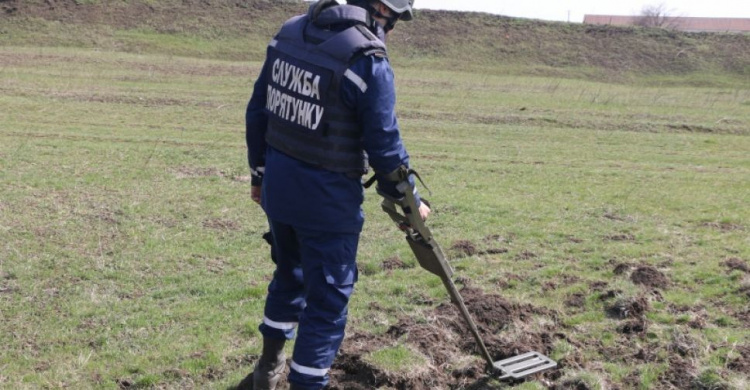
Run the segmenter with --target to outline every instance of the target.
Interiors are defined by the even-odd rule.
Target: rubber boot
[[[239,390],[275,390],[282,376],[282,373],[285,367],[285,355],[283,350],[286,340],[282,340],[267,338],[263,338],[263,349],[262,354],[255,367],[253,372],[243,379],[236,389]]]

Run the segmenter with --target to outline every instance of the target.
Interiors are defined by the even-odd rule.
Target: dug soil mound
[[[366,389],[383,387],[399,389],[451,389],[481,386],[485,372],[478,346],[455,305],[448,303],[443,303],[421,318],[405,317],[392,326],[382,335],[356,333],[345,340],[331,373],[331,389]],[[467,287],[460,291],[493,360],[499,360],[532,350],[548,355],[557,336],[552,328],[538,327],[532,330],[528,324],[533,317],[544,316],[548,323],[555,323],[555,315],[547,310],[508,301],[497,295],[485,294],[479,289]],[[367,361],[367,357],[370,353],[401,343],[425,358],[425,365],[417,368],[410,367],[408,373],[385,370]]]
[[[660,271],[650,266],[643,266],[636,269],[631,275],[631,280],[633,283],[655,288],[664,288],[668,286],[669,282],[668,278]]]
[[[746,262],[741,259],[737,258],[730,258],[721,264],[727,267],[731,271],[741,271],[745,273],[750,273],[750,267]]]

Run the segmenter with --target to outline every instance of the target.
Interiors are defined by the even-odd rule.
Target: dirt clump
[[[647,311],[649,310],[650,305],[648,299],[642,296],[631,299],[620,299],[611,306],[607,308],[607,312],[611,317],[624,319],[625,318],[631,318],[642,319]]]
[[[461,257],[465,257],[472,256],[477,254],[477,249],[475,245],[471,241],[465,240],[461,240],[454,242],[449,249]]]
[[[615,234],[607,236],[606,237],[607,240],[613,241],[628,242],[632,242],[636,241],[636,240],[635,236],[629,233],[624,233],[620,234]]]
[[[723,232],[729,232],[739,230],[744,230],[744,226],[739,224],[735,224],[730,222],[705,222],[701,226],[715,229],[719,230]]]
[[[737,352],[740,356],[730,361],[727,366],[728,368],[738,372],[743,372],[747,373],[750,372],[750,345],[744,345],[737,348]]]
[[[240,224],[235,221],[219,218],[210,218],[203,221],[202,226],[205,228],[217,230],[236,231],[241,229]]]
[[[3,13],[8,14],[12,14],[18,11],[18,9],[15,4],[15,0],[0,0],[0,9]]]
[[[592,291],[601,291],[605,289],[609,285],[607,282],[603,281],[594,281],[589,283],[589,286]],[[580,279],[574,276],[570,277],[576,279],[576,281]]]
[[[694,373],[695,369],[693,365],[688,361],[678,356],[672,356],[669,361],[669,368],[659,376],[659,380],[664,384],[668,384],[677,389],[692,389],[696,378]]]
[[[407,264],[402,261],[398,256],[394,256],[384,260],[381,264],[381,268],[388,271],[398,269],[404,269],[411,268]]]
[[[606,301],[614,298],[622,294],[622,290],[609,290],[599,295],[599,300],[604,301]]]
[[[225,175],[225,173],[215,168],[191,167],[185,166],[181,166],[175,170],[175,175],[178,179],[195,178],[210,177],[217,176],[223,178]]]
[[[655,348],[645,347],[647,348],[640,348],[632,357],[636,359],[645,362],[655,362],[659,359],[657,351]]]
[[[524,280],[524,278],[522,275],[510,273],[505,273],[502,277],[498,277],[493,279],[493,283],[500,289],[505,289],[509,288],[517,282],[520,282]]]
[[[506,248],[491,248],[481,252],[479,253],[484,254],[502,254],[507,253],[510,251]]]
[[[331,382],[328,389],[367,389],[378,385],[383,381],[384,373],[368,364],[361,359],[363,355],[371,352],[370,346],[379,340],[375,337],[358,333],[348,338],[342,347],[339,354],[332,367],[330,372]]]
[[[730,258],[721,264],[727,267],[730,271],[738,270],[746,273],[750,273],[750,266],[746,262],[741,259],[737,258]]]
[[[534,253],[526,250],[524,250],[516,256],[516,259],[519,260],[529,260],[537,257],[538,256]]]
[[[512,303],[498,295],[490,294],[486,295],[480,289],[468,287],[464,287],[460,292],[470,313],[477,324],[485,327],[489,330],[494,332],[500,330],[510,323],[515,320],[524,320],[530,317],[540,310],[527,305]],[[436,313],[458,316],[459,312],[454,304],[444,303],[435,309]]]
[[[747,308],[747,309],[733,313],[733,316],[738,319],[742,323],[744,327],[749,328],[750,328],[750,308]]]
[[[687,325],[691,328],[694,329],[705,329],[707,324],[705,315],[697,315],[689,321],[688,321]]]
[[[492,234],[483,238],[484,243],[511,243],[515,237],[515,234],[511,234],[506,237],[498,234]]]
[[[669,284],[668,278],[660,271],[650,266],[641,266],[632,273],[630,278],[633,283],[655,288],[663,288]]]
[[[574,293],[568,297],[565,302],[565,305],[571,307],[581,308],[585,306],[585,295],[582,293]]]
[[[592,390],[593,388],[583,380],[578,378],[570,379],[563,381],[563,382],[552,387],[552,390]]]
[[[647,327],[646,322],[640,319],[631,320],[624,323],[618,327],[617,331],[622,334],[642,334],[646,331]]]
[[[625,377],[623,378],[622,383],[628,389],[635,389],[640,387],[641,381],[641,375],[640,370],[636,369]]]
[[[693,358],[698,356],[699,347],[697,342],[687,333],[675,333],[672,343],[669,345],[668,349],[672,352],[676,353],[683,357]]]
[[[546,332],[528,332],[521,334],[516,334],[512,336],[500,336],[492,335],[483,337],[484,341],[489,352],[495,361],[510,358],[531,351],[536,351],[544,354],[548,354],[552,351],[554,343],[559,336]],[[476,351],[475,354],[479,352],[479,348],[468,333],[464,337],[464,350]]]
[[[631,269],[631,264],[621,263],[617,265],[616,265],[613,271],[614,275],[621,275],[627,272]]]

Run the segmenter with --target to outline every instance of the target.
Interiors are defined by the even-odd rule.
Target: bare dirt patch
[[[655,288],[663,288],[669,285],[669,279],[660,271],[650,266],[640,266],[632,273],[630,278],[633,283]]]
[[[453,243],[450,248],[451,252],[455,253],[458,257],[465,257],[472,256],[477,254],[477,249],[475,245],[471,241],[465,240],[460,240]]]
[[[728,368],[739,372],[750,373],[750,344],[747,345],[743,345],[738,347],[736,351],[740,356],[736,358],[731,360],[728,364]]]
[[[636,241],[636,237],[632,234],[628,233],[621,233],[619,234],[613,234],[605,237],[607,240],[614,241],[628,242],[632,242]]]
[[[91,94],[85,93],[66,92],[51,94],[50,97],[55,99],[91,103],[119,104],[136,105],[147,107],[180,106],[192,106],[201,105],[201,103],[171,98],[157,98],[138,96],[107,94],[95,93]]]
[[[581,379],[576,378],[572,379],[568,379],[563,381],[563,382],[552,387],[552,390],[592,390],[592,387],[583,380]]]
[[[750,273],[750,267],[746,262],[741,259],[737,258],[730,258],[721,264],[727,267],[731,271],[738,270],[746,273]]]
[[[381,269],[388,271],[398,269],[406,269],[411,268],[407,264],[402,261],[398,256],[394,256],[384,260],[381,264]]]
[[[175,176],[179,179],[191,178],[208,177],[216,176],[221,177],[225,177],[226,173],[216,168],[212,168],[192,167],[183,166],[175,169]]]
[[[574,293],[567,298],[565,302],[565,305],[570,307],[581,308],[585,306],[586,296],[582,293]]]
[[[685,332],[683,333],[675,333],[672,343],[668,347],[669,351],[676,353],[683,357],[689,358],[693,358],[698,356],[699,348],[699,344],[689,333]]]
[[[330,388],[339,390],[380,388],[409,389],[446,389],[467,388],[486,389],[484,365],[478,354],[478,347],[463,319],[454,305],[450,303],[444,303],[439,305],[422,320],[416,320],[412,317],[403,317],[383,335],[356,333],[345,340],[331,373]],[[465,287],[460,291],[467,307],[472,315],[493,359],[498,360],[533,350],[548,354],[557,336],[550,330],[521,332],[512,336],[502,334],[508,326],[521,327],[533,316],[555,317],[554,313],[528,305],[511,302],[497,295],[489,295],[476,288]],[[409,373],[389,373],[365,361],[362,357],[373,351],[403,342],[429,359],[424,368]]]
[[[235,221],[230,220],[226,219],[216,218],[210,218],[203,221],[202,226],[205,228],[219,230],[236,231],[241,229],[240,224]]]
[[[498,234],[492,234],[487,236],[483,238],[483,242],[490,244],[495,243],[503,243],[507,244],[512,242],[516,235],[511,233],[505,236]]]
[[[733,313],[733,316],[739,320],[743,325],[746,328],[750,328],[750,308],[741,311]]]
[[[669,361],[669,365],[667,370],[659,376],[659,379],[662,383],[670,385],[677,389],[688,389],[695,388],[693,385],[695,382],[696,377],[695,372],[695,368],[689,361],[677,356],[672,356]]]
[[[621,263],[616,265],[613,271],[614,275],[621,275],[627,273],[632,267],[632,265],[624,263]]]
[[[8,14],[12,14],[18,11],[18,9],[15,4],[15,0],[0,0],[0,9],[3,13]]]
[[[643,334],[647,328],[647,324],[644,320],[640,319],[633,320],[627,321],[620,325],[617,329],[618,332],[624,334]]]
[[[622,299],[618,300],[612,305],[607,308],[607,313],[610,317],[623,319],[628,318],[642,319],[647,311],[649,310],[650,306],[648,299],[644,296],[640,296],[629,299]]]
[[[17,287],[13,286],[6,286],[0,285],[0,295],[5,294],[11,294],[16,292],[20,290]]]
[[[490,255],[507,253],[510,251],[506,248],[491,248],[480,252],[480,254],[490,254]]]
[[[250,183],[251,181],[251,176],[249,175],[236,175],[232,177],[232,181],[244,183]]]
[[[520,275],[511,273],[505,273],[502,277],[498,277],[493,281],[495,285],[502,289],[507,288],[511,286],[511,282],[519,282],[524,280],[524,277]]]
[[[723,232],[728,232],[740,230],[744,230],[744,226],[742,225],[729,222],[706,222],[701,224],[701,226],[719,230]]]
[[[529,260],[537,257],[538,256],[534,253],[526,250],[524,250],[516,256],[516,259],[519,260]]]

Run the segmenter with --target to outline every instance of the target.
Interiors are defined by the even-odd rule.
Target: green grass
[[[404,345],[396,345],[396,346],[384,348],[373,352],[365,357],[365,360],[384,370],[399,374],[407,373],[417,367],[425,364],[425,358],[416,353]]]
[[[242,117],[260,63],[138,53],[60,47],[0,46],[0,253],[0,388],[115,388],[124,381],[141,388],[224,388],[244,377],[260,347],[257,327],[273,266],[260,235],[267,229],[263,214],[250,200]],[[702,76],[645,77],[617,83],[494,72],[483,74],[408,66],[396,66],[400,120],[413,163],[429,185],[435,212],[429,223],[446,250],[457,240],[469,240],[481,250],[503,248],[508,252],[452,259],[458,274],[487,292],[556,312],[558,330],[569,338],[554,345],[553,358],[572,362],[562,377],[598,388],[622,381],[645,388],[658,388],[675,332],[690,334],[696,343],[696,380],[705,385],[746,383],[741,374],[726,367],[750,334],[738,314],[748,306],[748,297],[737,289],[749,276],[721,265],[728,258],[750,259],[748,240],[750,177],[750,91],[744,86],[701,85]],[[415,303],[415,296],[448,302],[441,281],[417,267],[385,272],[380,264],[395,255],[409,265],[416,265],[400,234],[379,209],[378,197],[370,191],[364,206],[368,218],[358,255],[363,274],[351,304],[350,330],[380,334],[406,315],[420,321],[433,308]],[[644,338],[617,332],[622,321],[605,315],[613,300],[643,297],[650,301]],[[154,49],[205,46],[208,58],[221,50],[222,45],[131,30],[114,34]],[[670,279],[659,295],[612,271],[617,263],[655,266]],[[400,344],[373,352],[372,361],[388,370],[407,372],[410,363],[425,364],[410,348]],[[647,345],[655,351],[655,361],[642,364],[628,357]],[[591,284],[603,281],[620,295],[609,302]],[[564,303],[572,293],[584,294],[583,307],[570,307]],[[701,318],[707,325],[693,330],[688,323]],[[519,388],[542,388],[534,380]],[[606,354],[622,346],[624,355]],[[522,323],[507,331],[523,333]]]
[[[590,25],[533,20],[478,13],[435,11],[418,9],[416,20],[399,25],[387,42],[392,59],[399,66],[423,69],[463,70],[475,73],[502,75],[508,74],[630,82],[637,80],[675,85],[718,86],[728,88],[740,86],[747,89],[750,72],[750,37],[742,34],[685,33],[661,29]],[[265,45],[281,24],[292,15],[303,13],[309,5],[301,0],[274,1],[264,0],[216,0],[210,3],[166,0],[64,0],[52,7],[44,0],[27,0],[2,8],[7,15],[0,29],[0,46],[64,46],[149,54],[165,54],[218,59],[260,61],[265,53]]]

